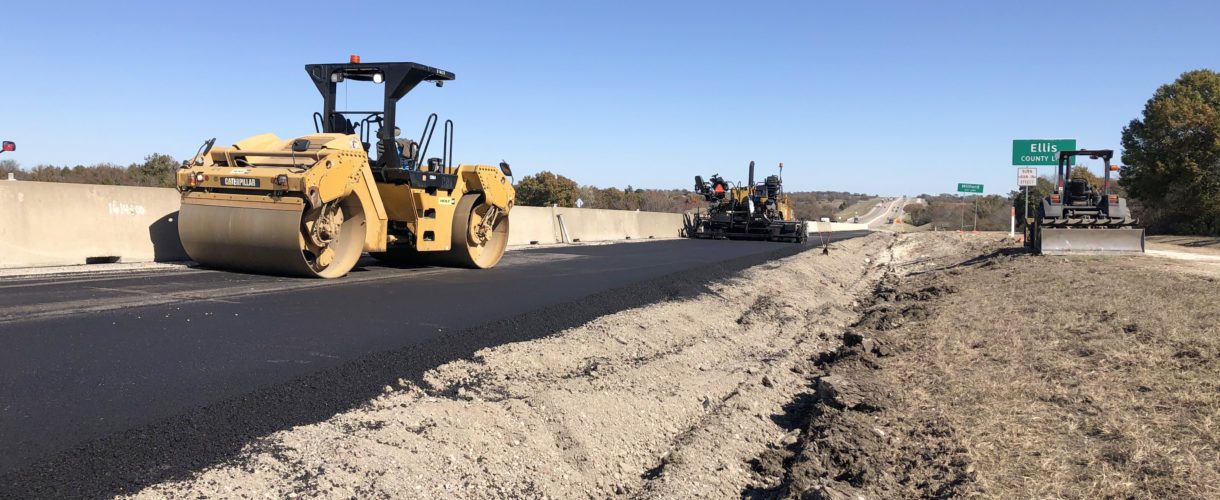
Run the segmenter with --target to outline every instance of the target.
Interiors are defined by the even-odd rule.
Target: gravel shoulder
[[[856,297],[869,293],[882,271],[877,261],[886,255],[887,236],[874,236],[836,243],[829,256],[812,250],[745,270],[689,298],[681,296],[602,317],[547,338],[483,349],[468,359],[446,364],[426,373],[418,383],[403,379],[363,406],[318,423],[278,432],[250,444],[237,460],[200,472],[188,480],[158,484],[134,495],[138,498],[201,496],[436,497],[603,497],[611,494],[680,497],[695,495],[737,496],[755,479],[747,461],[789,433],[772,418],[802,387],[804,376],[797,365],[834,347],[843,328],[853,320]]]
[[[592,320],[546,338],[500,345],[383,388],[382,394],[358,408],[249,442],[237,459],[135,493],[131,497],[262,497],[683,498],[828,498],[928,496],[1202,498],[1220,497],[1215,423],[1220,416],[1220,299],[1215,277],[1176,270],[1189,262],[1141,257],[1036,258],[995,235],[946,233],[878,234],[835,244],[829,255],[809,251],[747,269],[702,289]]]

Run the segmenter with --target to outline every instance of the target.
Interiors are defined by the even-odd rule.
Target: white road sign
[[[575,203],[576,208],[581,208],[583,205],[584,204],[583,199],[579,198],[578,198]]]
[[[1038,172],[1037,168],[1018,168],[1018,186],[1036,186],[1037,182]]]

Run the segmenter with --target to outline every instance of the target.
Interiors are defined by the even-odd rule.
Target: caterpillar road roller
[[[808,237],[806,223],[797,219],[791,201],[782,190],[782,176],[770,174],[763,182],[755,183],[754,171],[755,165],[752,160],[749,164],[748,183],[742,186],[734,186],[715,173],[707,182],[700,176],[695,176],[695,192],[703,196],[707,204],[707,210],[685,215],[684,230],[689,237],[707,239],[736,239],[782,241],[804,243]],[[782,174],[783,163],[779,167]]]
[[[1132,216],[1125,199],[1110,193],[1110,175],[1118,167],[1110,163],[1113,156],[1113,150],[1076,150],[1072,151],[1060,151],[1057,168],[1055,190],[1041,201],[1031,224],[1027,224],[1028,232],[1026,242],[1037,252],[1044,255],[1087,254],[1139,254],[1145,251],[1144,229],[1135,227],[1137,220]],[[1088,156],[1093,159],[1103,159],[1105,171],[1103,185],[1100,193],[1083,178],[1069,178],[1071,171],[1071,157]]]
[[[396,122],[397,102],[420,83],[430,82],[439,87],[456,76],[451,72],[410,62],[361,63],[355,55],[349,64],[308,64],[304,68],[323,97],[322,111],[313,114],[315,133],[286,140],[269,133],[243,139],[228,147],[215,146],[215,138],[208,141],[178,170],[176,182],[182,196],[178,233],[188,255],[203,266],[247,272],[336,279],[351,271],[364,252],[389,263],[421,263],[470,268],[490,268],[497,264],[505,251],[514,196],[509,165],[452,164],[453,122],[445,120],[441,157],[428,158],[426,154],[438,121],[435,113],[429,116],[418,141],[401,138]],[[336,92],[340,82],[368,82],[384,87],[383,109],[374,111],[336,110]]]

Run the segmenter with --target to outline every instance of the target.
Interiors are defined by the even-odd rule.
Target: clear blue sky
[[[0,44],[5,76],[0,81],[0,138],[18,141],[19,152],[3,155],[30,167],[39,164],[131,163],[154,151],[186,158],[209,136],[225,144],[264,131],[290,136],[312,132],[310,116],[322,103],[302,68],[305,63],[344,61],[355,52],[365,61],[408,60],[455,71],[457,80],[440,89],[423,85],[400,103],[400,124],[413,137],[430,111],[455,120],[457,160],[490,164],[506,158],[520,175],[549,169],[587,185],[686,188],[695,174],[744,178],[747,161],[756,160],[765,172],[783,160],[788,190],[844,190],[892,195],[949,192],[957,182],[985,183],[989,193],[1005,193],[1015,184],[1015,168],[1009,165],[1013,138],[1077,138],[1081,147],[1118,149],[1120,129],[1138,114],[1156,88],[1190,69],[1220,67],[1220,2],[1031,2],[941,1],[905,2],[462,2],[171,2],[16,2],[0,8]],[[352,86],[351,108],[374,106],[377,88]]]

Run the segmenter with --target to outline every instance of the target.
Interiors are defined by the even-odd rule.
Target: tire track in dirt
[[[974,476],[967,451],[955,434],[953,427],[937,416],[935,408],[910,408],[893,396],[897,389],[888,387],[874,376],[892,356],[919,356],[906,350],[902,342],[886,333],[904,325],[916,326],[936,313],[938,300],[959,290],[937,283],[936,274],[961,261],[955,244],[943,249],[911,248],[919,243],[906,239],[891,241],[885,272],[870,295],[861,302],[857,319],[842,333],[839,347],[807,361],[807,386],[786,405],[779,420],[789,431],[788,437],[750,461],[757,480],[741,492],[745,498],[809,498],[816,499],[948,497],[971,493]]]

